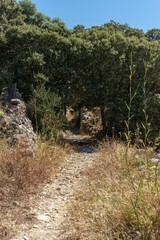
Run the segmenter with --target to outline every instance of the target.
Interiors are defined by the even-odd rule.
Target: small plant
[[[131,141],[131,136],[132,134],[130,128],[130,124],[132,117],[133,119],[133,115],[131,115],[131,112],[132,102],[135,97],[136,96],[139,85],[138,84],[137,88],[133,94],[132,91],[132,79],[135,72],[134,67],[135,69],[135,66],[132,61],[132,51],[131,54],[131,61],[130,68],[129,85],[129,103],[128,105],[125,101],[126,106],[128,110],[128,116],[127,121],[125,121],[126,126],[127,130],[127,132],[125,134],[126,139],[127,143],[127,147],[125,149],[125,157],[128,170],[128,174],[131,182],[133,186],[134,189],[134,183],[132,177],[130,173],[130,164],[128,156],[128,151],[130,147]]]

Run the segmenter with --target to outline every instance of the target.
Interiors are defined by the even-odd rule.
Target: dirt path
[[[27,224],[22,224],[20,229],[18,229],[18,235],[11,240],[52,240],[56,239],[60,240],[65,239],[65,233],[62,226],[63,222],[67,219],[67,210],[68,204],[74,199],[73,194],[77,189],[81,187],[81,183],[83,180],[83,172],[87,167],[92,165],[97,158],[99,153],[92,147],[83,139],[78,135],[78,143],[77,152],[66,157],[64,165],[60,167],[59,172],[56,178],[51,183],[44,186],[41,193],[31,196],[29,200],[31,204],[30,215],[34,215],[35,221],[33,225],[29,227]],[[72,136],[73,141],[77,142],[77,136]]]

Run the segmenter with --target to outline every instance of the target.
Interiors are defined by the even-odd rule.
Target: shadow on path
[[[75,134],[74,133],[70,131],[67,131],[63,133],[63,138],[64,142],[66,142],[75,147],[75,149],[77,152],[78,153],[94,153],[98,151],[98,141],[93,137],[87,135]]]

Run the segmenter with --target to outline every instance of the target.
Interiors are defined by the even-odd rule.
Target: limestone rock
[[[85,107],[84,106],[81,110],[81,116],[80,127],[81,133],[90,134],[88,135],[93,135],[97,134],[101,129],[102,131],[102,121],[100,108],[97,107],[90,111]]]
[[[35,133],[34,133],[32,125],[30,120],[27,115],[27,106],[23,100],[22,99],[21,95],[16,90],[16,96],[20,97],[19,98],[13,99],[9,102],[9,94],[6,88],[3,91],[2,97],[0,101],[0,108],[3,109],[4,114],[0,114],[0,137],[5,137],[8,142],[11,146],[17,145],[22,153],[24,153],[28,155],[32,155],[35,151],[37,138]]]

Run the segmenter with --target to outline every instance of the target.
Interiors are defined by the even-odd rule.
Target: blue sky
[[[36,4],[37,10],[52,18],[58,17],[65,22],[66,26],[71,29],[78,24],[84,25],[87,28],[94,26],[99,26],[112,20],[113,20],[122,24],[128,23],[131,27],[141,29],[145,32],[150,29],[155,28],[160,28],[160,0],[132,0],[134,1],[126,0],[32,0],[32,2]]]

